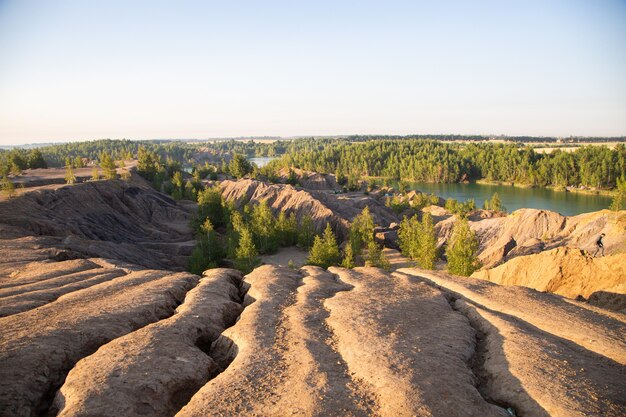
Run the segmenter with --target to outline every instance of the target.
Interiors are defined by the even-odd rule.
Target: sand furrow
[[[469,363],[475,348],[474,332],[467,319],[452,309],[441,292],[423,284],[418,286],[406,279],[392,277],[386,272],[373,268],[358,268],[351,270],[330,268],[345,282],[355,287],[348,293],[340,293],[324,303],[331,313],[328,322],[337,337],[337,347],[354,376],[361,379],[375,395],[379,414],[386,416],[505,416],[503,409],[485,401],[474,386],[475,382]]]
[[[553,294],[543,293],[524,287],[502,286],[479,279],[458,277],[443,273],[409,268],[399,270],[394,274],[398,276],[404,274],[453,294],[459,298],[466,298],[489,309],[502,312],[517,317],[546,332],[571,341],[589,350],[626,366],[626,316],[621,314],[565,299]]]
[[[103,346],[95,353],[79,361],[69,374],[54,401],[54,409],[59,411],[58,415],[67,417],[91,415],[106,416],[170,416],[175,414],[199,388],[223,369],[210,356],[210,347],[225,328],[233,325],[242,310],[241,275],[238,271],[225,269],[208,270],[198,285],[189,292],[172,317],[147,326],[110,342]]]
[[[67,373],[78,360],[92,353],[104,344],[148,324],[170,316],[189,290],[196,284],[199,278],[191,274],[146,270],[137,272],[61,296],[56,301],[38,308],[0,319],[0,416],[30,416],[46,411],[54,393],[63,381]]]

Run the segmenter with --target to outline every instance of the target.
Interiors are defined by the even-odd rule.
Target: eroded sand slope
[[[206,271],[203,278],[188,274],[123,269],[93,260],[59,262],[71,276],[99,269],[111,275],[109,280],[71,291],[48,303],[0,319],[0,415],[127,416],[286,415],[331,416],[506,416],[508,407],[520,416],[622,416],[626,410],[626,319],[623,315],[526,288],[501,286],[486,281],[406,268],[390,273],[374,268],[341,269],[260,267],[244,278],[235,270],[219,269]],[[62,288],[70,278],[61,281],[55,268],[38,280],[25,272],[12,288],[52,288],[55,281]]]

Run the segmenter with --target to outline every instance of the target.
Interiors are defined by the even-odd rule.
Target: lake
[[[611,202],[611,197],[552,190],[544,188],[522,188],[504,185],[491,185],[471,183],[465,184],[454,183],[450,184],[410,183],[408,188],[437,195],[445,199],[453,198],[459,201],[464,201],[471,198],[475,200],[477,207],[482,208],[484,200],[491,199],[493,194],[497,192],[503,204],[509,212],[522,208],[531,208],[551,210],[569,216],[608,208]]]
[[[271,161],[279,158],[277,157],[254,157],[250,158],[247,158],[249,162],[254,163],[260,168],[266,165]]]

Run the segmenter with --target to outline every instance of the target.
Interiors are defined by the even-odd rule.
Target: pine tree
[[[92,170],[92,175],[91,179],[92,181],[96,181],[100,179],[99,171],[97,167],[98,166],[94,166]]]
[[[185,183],[184,192],[184,198],[191,201],[195,200],[195,189],[191,181],[191,180],[188,179]]]
[[[208,188],[199,192],[197,197],[198,205],[198,209],[197,216],[198,220],[195,224],[195,228],[198,228],[208,218],[214,226],[218,228],[225,225],[227,220],[225,215],[223,198],[219,187],[211,187],[213,188]]]
[[[251,272],[258,263],[258,253],[253,240],[252,235],[248,228],[243,228],[240,232],[239,241],[239,245],[236,251],[235,262],[235,267],[240,270],[245,274]]]
[[[11,198],[15,196],[15,186],[12,181],[9,180],[8,176],[4,176],[2,180],[1,187],[2,191],[6,198]]]
[[[42,152],[38,149],[34,149],[29,153],[28,164],[29,168],[33,169],[42,168],[47,168],[47,164],[43,157]]]
[[[420,224],[416,216],[414,216],[409,219],[404,217],[399,227],[398,234],[399,245],[402,253],[403,254],[413,260],[418,258],[420,234]]]
[[[126,168],[125,162],[122,160],[120,161],[119,162],[119,168],[123,169],[122,170],[120,175],[123,180],[127,181],[131,178],[131,174],[129,170],[127,169]]]
[[[290,216],[286,216],[284,212],[281,211],[276,222],[276,227],[279,238],[279,242],[281,246],[291,246],[297,243],[298,232],[297,221],[295,215],[295,213],[291,213]]]
[[[310,248],[314,242],[315,233],[312,219],[310,215],[306,214],[301,219],[299,227],[298,236],[298,245],[303,248]]]
[[[76,177],[72,169],[72,167],[71,165],[67,165],[66,167],[65,180],[66,184],[74,184],[76,181]]]
[[[432,217],[429,213],[425,213],[422,218],[422,222],[419,228],[417,251],[417,260],[420,266],[425,269],[434,269],[435,261],[437,257],[436,236]]]
[[[189,261],[189,271],[199,275],[207,269],[213,268],[217,267],[218,263],[222,256],[222,250],[210,220],[207,219],[201,227],[197,237],[197,243],[193,251]]]
[[[297,185],[298,181],[298,179],[294,170],[290,168],[289,170],[288,177],[286,181],[286,183],[291,185],[293,186]]]
[[[340,252],[336,240],[335,236],[329,223],[328,222],[322,237],[316,235],[308,256],[307,264],[319,266],[323,268],[328,268],[329,266],[338,265],[341,260]]]
[[[386,270],[390,270],[391,266],[389,262],[385,256],[382,248],[372,239],[368,244],[367,249],[366,266],[375,267],[381,268]]]
[[[452,273],[457,275],[468,276],[480,267],[480,263],[477,258],[477,254],[479,246],[475,233],[470,228],[467,219],[460,219],[454,225],[450,239],[446,251],[446,255],[448,262],[448,270]]]
[[[102,169],[104,178],[110,180],[117,179],[116,167],[115,162],[109,153],[103,152],[100,157],[100,165]]]
[[[503,206],[501,201],[497,192],[492,195],[491,200],[486,200],[484,203],[483,208],[486,210],[491,210],[497,212],[502,212],[506,211],[505,207]]]
[[[373,241],[374,237],[374,225],[373,218],[367,205],[358,216],[353,221],[350,227],[348,240],[356,257],[361,254],[362,249],[368,246],[370,241]]]
[[[342,261],[341,266],[348,269],[351,269],[355,267],[355,262],[354,255],[351,244],[347,244],[345,248],[344,255],[344,257]]]
[[[274,253],[278,248],[279,238],[276,227],[276,220],[266,201],[264,201],[253,207],[250,219],[250,226],[254,241],[260,253]]]
[[[247,174],[251,173],[253,169],[252,166],[246,158],[242,155],[238,154],[234,154],[233,157],[228,166],[228,170],[230,174],[237,178],[242,178]]]
[[[614,211],[618,211],[626,209],[626,178],[622,177],[617,179],[615,193],[611,204],[610,209]]]

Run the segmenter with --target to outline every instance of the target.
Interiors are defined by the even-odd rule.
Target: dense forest
[[[240,141],[230,140],[205,142],[104,140],[53,145],[27,150],[18,148],[0,151],[0,177],[10,173],[17,174],[28,168],[57,167],[71,165],[79,168],[84,161],[98,162],[104,152],[116,160],[130,159],[138,156],[140,147],[157,156],[163,164],[178,169],[199,165],[197,155],[212,155],[211,164],[221,171],[234,155],[282,157],[259,172],[268,177],[281,167],[295,167],[316,172],[337,174],[338,178],[356,180],[365,177],[376,177],[419,182],[445,183],[476,180],[496,181],[539,186],[582,186],[609,189],[615,188],[618,179],[626,176],[626,145],[620,144],[613,149],[603,146],[582,146],[571,152],[557,150],[551,153],[537,153],[530,147],[516,142],[496,143],[482,141],[485,137],[443,135],[406,137],[352,136],[345,138],[309,138],[269,142]]]
[[[419,182],[447,183],[478,179],[542,186],[584,186],[610,189],[615,187],[617,179],[626,176],[626,146],[620,144],[613,149],[603,146],[583,146],[572,152],[556,151],[544,154],[537,153],[529,146],[522,146],[518,144],[464,143],[401,139],[395,140],[372,140],[364,142],[353,142],[345,140],[309,140],[297,140],[290,144],[286,155],[274,165],[289,166],[324,173],[335,173],[339,177],[382,177]]]

